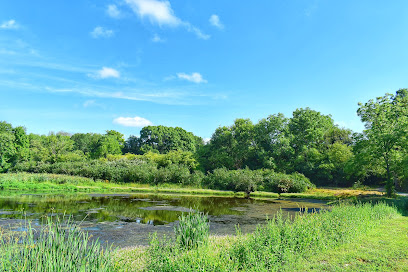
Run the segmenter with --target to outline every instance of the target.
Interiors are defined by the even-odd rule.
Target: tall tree
[[[381,97],[377,97],[375,101],[371,99],[364,104],[359,103],[359,108],[357,112],[365,126],[365,130],[363,131],[364,139],[367,143],[365,151],[375,159],[381,160],[382,166],[385,170],[386,174],[386,190],[388,196],[392,196],[395,192],[395,188],[393,178],[393,174],[397,171],[401,156],[401,153],[406,145],[408,129],[408,93],[407,89],[399,89],[395,95],[388,93]]]
[[[256,145],[256,156],[260,161],[260,167],[268,168],[283,171],[292,171],[291,160],[293,156],[293,149],[290,144],[291,138],[288,126],[289,120],[281,113],[278,114],[270,115],[266,119],[262,119],[254,126],[254,137]]]
[[[196,150],[197,142],[197,138],[194,134],[183,129],[179,127],[153,126],[148,126],[143,128],[140,132],[140,150],[144,153],[150,151],[154,151],[164,154],[169,152],[178,150],[183,151],[189,151],[194,153]]]

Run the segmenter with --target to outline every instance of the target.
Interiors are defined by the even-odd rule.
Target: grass
[[[362,254],[365,250],[360,246],[365,244],[365,239],[369,239],[373,251],[371,259],[379,258],[383,263],[381,267],[400,267],[405,268],[407,254],[405,249],[407,244],[406,233],[407,225],[402,231],[398,230],[400,226],[406,224],[407,220],[398,213],[396,209],[383,203],[373,205],[369,203],[354,205],[340,205],[333,208],[332,212],[325,212],[299,215],[292,221],[283,219],[279,216],[270,221],[266,226],[260,227],[252,234],[232,236],[210,236],[208,242],[194,249],[186,250],[169,240],[160,241],[155,240],[150,247],[125,250],[119,251],[115,257],[123,265],[124,271],[302,271],[307,268],[311,271],[321,271],[333,266],[334,270],[329,271],[342,271],[343,266],[334,267],[337,260],[334,256],[344,248],[344,252],[348,253],[348,248],[362,248],[358,253]],[[389,259],[391,253],[382,251],[381,247],[384,243],[382,239],[388,240],[389,247],[393,247],[394,259]],[[374,271],[375,264],[363,268],[355,271]],[[391,264],[395,259],[400,261],[399,265]],[[136,264],[137,270],[133,270],[131,263]],[[383,234],[384,237],[376,239],[378,234]],[[388,227],[393,221],[392,230]],[[316,264],[323,265],[315,269]],[[368,259],[362,255],[361,260]]]
[[[286,270],[291,271],[408,271],[408,217],[399,217],[371,230],[351,243],[340,246],[334,250],[326,250],[315,254],[303,259],[292,265]]]
[[[163,184],[159,186],[154,186],[146,184],[136,184],[128,183],[124,184],[112,183],[108,181],[99,180],[95,181],[93,179],[75,176],[57,174],[35,173],[7,173],[5,174],[0,174],[0,190],[7,191],[35,191],[46,192],[50,191],[67,192],[132,192],[155,193],[173,193],[186,194],[209,195],[240,196],[245,194],[241,193],[235,193],[231,191],[212,190],[210,189],[192,188],[174,184]]]
[[[307,198],[327,200],[335,200],[342,199],[353,198],[360,197],[358,198],[371,197],[380,197],[384,196],[384,193],[379,191],[375,189],[361,190],[363,189],[341,188],[314,188],[316,189],[311,189],[304,193],[283,193],[279,196],[291,198]]]
[[[49,272],[88,271],[112,271],[114,267],[111,261],[111,254],[110,250],[104,250],[98,242],[89,242],[89,238],[88,234],[80,230],[79,227],[68,221],[64,222],[52,221],[48,217],[48,222],[38,233],[32,228],[30,224],[27,224],[25,233],[17,235],[8,235],[0,230],[0,271],[14,271],[18,272],[33,271]]]

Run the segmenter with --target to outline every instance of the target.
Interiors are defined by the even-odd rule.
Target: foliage
[[[133,137],[127,142],[128,150],[140,150],[136,152],[138,153],[140,152],[144,153],[155,150],[162,154],[177,150],[195,152],[197,147],[202,143],[202,139],[196,136],[192,133],[185,130],[179,127],[153,126],[148,126],[143,128],[140,132],[140,136],[137,140]]]
[[[189,249],[196,248],[201,245],[206,243],[208,239],[209,233],[209,224],[207,216],[204,213],[196,211],[190,211],[189,213],[179,216],[179,224],[174,227],[175,234],[178,245],[182,248]]]
[[[395,194],[395,187],[394,180],[400,174],[398,170],[403,154],[407,152],[406,140],[406,136],[408,132],[408,91],[405,89],[400,89],[395,95],[387,94],[383,97],[379,97],[375,100],[370,100],[364,104],[359,104],[360,107],[357,112],[365,126],[365,129],[361,140],[365,142],[364,149],[358,150],[365,153],[364,155],[380,161],[383,168],[386,172],[386,187],[387,193],[390,197]]]
[[[269,170],[261,170],[262,179],[261,183],[265,191],[280,193],[299,193],[307,191],[309,189],[315,188],[315,185],[311,183],[309,179],[302,174],[294,173],[290,175],[279,173]]]

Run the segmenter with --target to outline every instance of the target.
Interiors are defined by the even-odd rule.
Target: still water
[[[17,194],[11,195],[0,195],[0,227],[4,228],[7,226],[14,231],[25,230],[21,223],[27,219],[32,221],[34,226],[40,226],[46,217],[55,216],[64,217],[71,217],[76,221],[80,222],[82,228],[103,242],[112,242],[119,246],[144,245],[148,243],[149,235],[154,232],[171,237],[174,225],[182,213],[194,209],[208,214],[210,221],[210,230],[212,234],[222,235],[235,233],[237,225],[244,233],[254,230],[258,224],[265,223],[267,217],[272,218],[280,209],[284,216],[293,215],[297,212],[302,211],[306,208],[310,211],[328,207],[324,201],[300,199],[259,199],[230,197],[165,194],[87,194],[83,193],[71,194]]]

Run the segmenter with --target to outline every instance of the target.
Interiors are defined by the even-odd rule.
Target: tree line
[[[375,185],[386,184],[387,192],[392,195],[396,187],[406,188],[408,183],[408,93],[407,89],[400,89],[394,94],[387,94],[360,104],[357,113],[366,127],[360,134],[336,125],[330,115],[325,115],[309,108],[296,109],[290,118],[280,113],[271,115],[254,123],[248,119],[236,119],[232,125],[217,128],[208,143],[204,143],[203,139],[179,127],[149,126],[142,128],[139,136],[130,136],[127,140],[119,131],[109,130],[104,134],[92,133],[78,133],[71,135],[64,132],[52,133],[48,135],[26,134],[25,127],[15,127],[4,121],[0,123],[0,172],[32,169],[44,164],[51,165],[72,162],[76,163],[94,161],[105,162],[123,160],[136,160],[154,163],[158,168],[173,165],[184,165],[191,173],[214,174],[218,168],[232,172],[228,175],[238,179],[236,174],[243,170],[268,170],[278,173],[288,174],[301,173],[317,185],[326,186],[350,186],[354,184]]]

